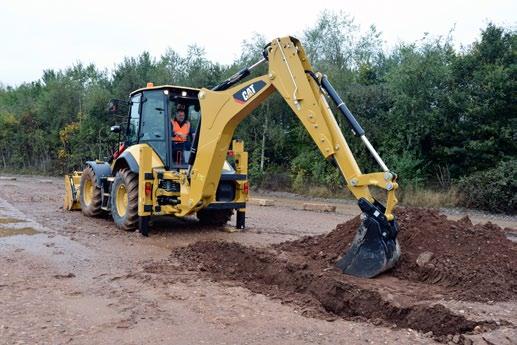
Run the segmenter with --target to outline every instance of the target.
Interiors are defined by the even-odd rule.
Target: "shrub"
[[[485,210],[493,212],[501,212],[515,214],[517,206],[517,160],[513,160],[500,162],[495,168],[475,173],[460,180],[459,187],[461,194],[461,203],[463,206]]]

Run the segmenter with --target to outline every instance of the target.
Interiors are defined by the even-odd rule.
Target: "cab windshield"
[[[167,126],[165,113],[166,97],[163,90],[143,91],[141,113],[142,111],[139,135],[139,143],[146,143],[152,147],[162,160],[162,162],[166,162],[167,154],[167,141],[166,130]]]

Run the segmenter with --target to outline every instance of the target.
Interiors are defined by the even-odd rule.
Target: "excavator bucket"
[[[64,178],[65,188],[64,205],[64,209],[69,210],[80,210],[81,208],[79,200],[79,189],[81,176],[81,172],[74,172],[71,174],[67,174]]]
[[[397,240],[398,226],[395,220],[388,221],[384,214],[384,206],[376,201],[373,204],[364,199],[360,199],[358,203],[363,213],[361,216],[362,222],[350,247],[341,258],[337,261],[336,266],[341,269],[344,273],[358,277],[369,278],[373,277],[393,267],[400,257],[400,248]]]

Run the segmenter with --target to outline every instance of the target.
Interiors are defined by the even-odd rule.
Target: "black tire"
[[[220,227],[225,225],[230,219],[233,214],[233,210],[211,210],[203,209],[198,211],[196,215],[199,220],[201,224]]]
[[[111,204],[111,211],[112,217],[116,225],[121,229],[127,231],[134,231],[138,226],[138,175],[127,169],[121,169],[116,175],[112,185],[110,202]]]
[[[104,214],[104,212],[101,208],[102,200],[102,193],[101,189],[96,184],[96,176],[94,170],[88,165],[83,171],[81,178],[80,187],[80,203],[82,212],[85,216],[92,217],[96,217],[100,216]]]

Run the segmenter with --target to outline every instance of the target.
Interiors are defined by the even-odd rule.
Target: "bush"
[[[293,182],[292,187],[294,191],[301,193],[309,188],[309,186],[325,186],[329,191],[334,192],[343,189],[344,185],[344,180],[342,177],[338,167],[333,165],[330,161],[326,161],[318,150],[311,149],[300,154],[292,160],[290,168],[291,177]]]
[[[280,167],[272,166],[265,170],[261,172],[257,164],[250,164],[249,170],[250,186],[255,189],[264,189],[274,191],[286,191],[290,190],[291,180],[289,175],[284,168]]]
[[[517,202],[517,160],[513,160],[500,162],[495,168],[475,173],[460,180],[459,187],[461,194],[461,204],[466,207],[480,209],[495,212],[502,212],[512,214],[516,214]]]

